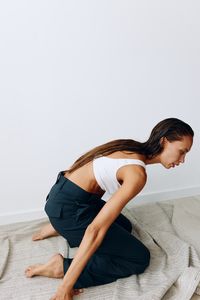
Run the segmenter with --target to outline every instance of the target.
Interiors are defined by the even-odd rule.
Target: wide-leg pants
[[[110,226],[100,246],[91,257],[76,282],[73,288],[86,288],[92,286],[100,285],[112,282],[120,278],[128,277],[133,274],[143,273],[148,266],[150,261],[150,253],[148,249],[144,244],[131,234],[132,228],[131,222],[121,213],[114,222]],[[90,224],[106,202],[99,197],[99,195],[92,193],[86,191],[68,179],[64,177],[64,171],[60,171],[57,178],[56,182],[52,187],[46,199],[45,211],[49,218],[50,222],[57,232],[66,239],[70,247],[79,247],[87,227]],[[64,258],[63,264],[64,268],[64,274],[66,273],[73,259],[68,258]]]

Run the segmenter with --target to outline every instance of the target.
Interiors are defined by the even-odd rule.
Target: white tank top
[[[100,156],[102,157],[95,158],[93,161],[93,170],[95,178],[101,189],[110,194],[112,194],[121,186],[117,179],[116,174],[118,169],[123,166],[133,164],[140,165],[144,167],[146,170],[146,166],[144,162],[140,160],[136,159],[132,159],[122,158],[124,159],[118,158],[112,158],[104,156]]]

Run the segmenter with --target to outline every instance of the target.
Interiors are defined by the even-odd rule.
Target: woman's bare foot
[[[25,271],[26,278],[27,277],[31,278],[29,277],[38,276],[36,275],[42,276],[54,278],[63,278],[64,276],[63,261],[63,257],[61,254],[57,253],[58,254],[53,255],[49,261],[45,264],[36,264],[28,267]]]
[[[53,227],[50,223],[45,225],[41,228],[41,230],[37,232],[34,235],[33,233],[32,240],[35,241],[45,239],[45,238],[53,236],[57,236],[59,235],[57,231],[53,228]]]

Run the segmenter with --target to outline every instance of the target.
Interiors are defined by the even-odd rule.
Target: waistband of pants
[[[67,194],[77,198],[80,202],[89,201],[100,200],[101,198],[98,194],[92,193],[85,190],[69,179],[65,177],[64,176],[64,171],[60,171],[57,177],[56,183],[54,184],[61,184],[62,186],[62,192],[66,192]]]

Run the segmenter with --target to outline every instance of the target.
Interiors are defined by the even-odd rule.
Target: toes
[[[37,273],[39,269],[41,266],[41,264],[38,264],[30,266],[25,269],[25,274],[27,277],[31,277],[35,275],[37,275]]]
[[[33,242],[34,241],[42,239],[42,237],[40,233],[35,233],[32,237]]]
[[[26,268],[25,271],[26,272],[31,270],[31,266],[30,266]]]
[[[25,271],[26,278],[27,277],[32,277],[33,275],[31,268],[27,268]]]

